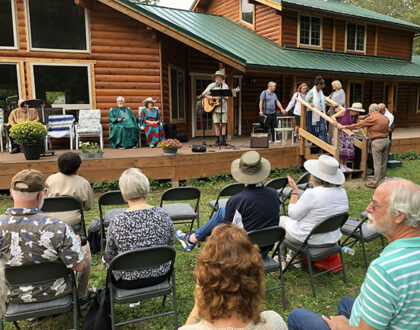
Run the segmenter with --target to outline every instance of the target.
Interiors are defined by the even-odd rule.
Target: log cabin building
[[[412,56],[413,37],[420,33],[420,26],[332,0],[196,0],[190,11],[138,4],[129,0],[0,0],[0,107],[7,110],[12,107],[18,98],[38,98],[50,101],[56,107],[67,109],[101,109],[105,138],[109,133],[108,112],[116,103],[117,96],[124,96],[127,104],[136,114],[142,100],[149,96],[156,98],[165,122],[177,124],[177,135],[200,136],[204,129],[207,135],[213,134],[211,118],[198,118],[195,110],[196,98],[211,80],[211,75],[219,68],[225,69],[229,86],[242,88],[239,96],[228,103],[228,135],[248,135],[257,117],[256,98],[270,80],[278,83],[277,95],[286,105],[299,83],[306,82],[311,86],[314,76],[321,75],[327,80],[326,95],[331,91],[330,81],[340,79],[347,94],[347,105],[360,100],[366,108],[371,102],[384,102],[395,115],[397,127],[420,126],[420,56]]]

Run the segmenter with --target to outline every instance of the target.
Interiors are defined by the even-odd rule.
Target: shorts
[[[225,112],[221,113],[216,111],[213,111],[212,117],[213,121],[213,123],[218,124],[216,123],[221,123],[226,124],[228,119],[227,112]]]
[[[300,127],[300,123],[301,117],[300,115],[294,115],[296,124],[296,126]]]

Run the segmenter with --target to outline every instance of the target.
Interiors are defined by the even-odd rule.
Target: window
[[[185,118],[185,76],[184,72],[170,67],[169,69],[170,77],[169,75],[170,85],[170,96],[171,98],[170,103],[171,121],[183,121]]]
[[[418,87],[417,92],[417,107],[416,112],[419,113],[420,111],[420,87]]]
[[[349,51],[353,51],[364,52],[365,50],[365,26],[360,24],[348,23],[347,26],[347,50]]]
[[[17,64],[8,63],[6,64],[0,64],[0,108],[4,110],[4,122],[7,123],[8,114],[9,114],[11,110],[16,109],[19,97],[19,88],[18,73]]]
[[[252,25],[254,25],[254,4],[251,4],[247,1],[249,0],[241,0],[241,19],[242,21]]]
[[[321,18],[303,15],[300,15],[299,38],[299,42],[301,45],[310,46],[321,47]]]
[[[82,51],[88,50],[87,41],[87,23],[85,9],[74,4],[74,0],[28,0],[30,35],[31,48],[36,49],[75,50]]]
[[[45,100],[51,103],[53,106],[72,109],[89,109],[91,106],[90,83],[89,74],[89,65],[70,65],[66,66],[60,65],[33,64],[33,72],[34,88],[36,98]]]
[[[350,83],[350,104],[352,104],[356,102],[360,102],[363,103],[363,84],[361,83]]]
[[[15,15],[14,0],[0,0],[0,48],[16,48],[17,46],[16,40],[15,21]]]

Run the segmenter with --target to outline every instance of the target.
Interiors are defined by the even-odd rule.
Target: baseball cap
[[[38,192],[43,190],[46,186],[43,174],[39,171],[31,169],[26,169],[19,172],[12,178],[11,183],[11,189],[16,191],[27,192]]]

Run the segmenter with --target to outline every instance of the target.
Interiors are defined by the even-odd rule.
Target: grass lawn
[[[360,287],[365,277],[361,248],[357,245],[355,256],[344,254],[348,284],[343,284],[341,272],[334,274],[325,274],[315,279],[317,298],[313,298],[311,291],[308,273],[304,270],[293,269],[285,274],[288,309],[283,311],[281,299],[281,290],[276,290],[267,294],[264,301],[263,310],[273,310],[279,312],[285,320],[292,309],[298,307],[306,308],[327,315],[337,315],[337,302],[344,296],[357,296]],[[196,260],[201,248],[197,248],[190,253],[184,251],[178,241],[174,241],[177,254],[175,262],[179,325],[183,325],[194,304],[193,293],[194,288],[193,275]],[[225,175],[218,179],[205,180],[193,180],[187,184],[195,185],[201,190],[200,215],[202,225],[208,218],[211,212],[208,201],[216,198],[219,190],[225,185],[234,181],[229,176]],[[373,191],[364,187],[364,180],[355,180],[344,185],[348,195],[350,206],[350,217],[358,217],[368,204]],[[117,306],[116,310],[117,320],[120,321],[171,309],[171,299],[167,299],[166,307],[162,310],[160,297],[140,303],[140,306],[131,308],[127,305]],[[44,319],[36,322],[18,322],[23,329],[72,329],[72,314],[68,313],[57,317]],[[388,176],[407,178],[419,184],[420,180],[420,160],[403,161],[403,167],[387,171]],[[167,316],[139,323],[133,324],[127,329],[173,329],[173,316]],[[94,255],[90,285],[99,288],[104,286],[106,272],[99,255]],[[162,187],[151,193],[148,203],[159,206],[160,196],[165,188]],[[6,208],[13,206],[10,198],[0,194],[0,214],[4,212]],[[97,201],[95,207],[85,215],[88,225],[91,220],[99,217]],[[275,275],[266,276],[266,286],[270,287],[279,282]],[[380,244],[380,240],[368,244],[368,250],[375,250]],[[269,178],[281,176],[286,172],[276,170]],[[292,176],[296,179],[301,174],[297,169],[292,169]],[[188,230],[188,225],[178,225],[174,228]],[[13,329],[13,324],[7,323],[6,328]],[[80,320],[84,320],[86,312],[84,312]]]

